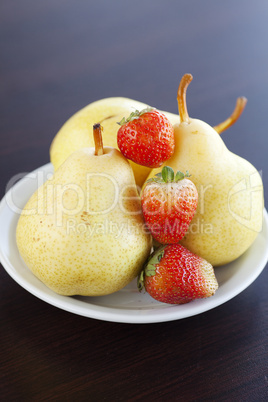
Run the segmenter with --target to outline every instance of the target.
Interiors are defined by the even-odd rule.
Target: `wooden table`
[[[2,199],[9,180],[18,173],[31,171],[49,162],[49,146],[55,134],[66,120],[76,111],[95,100],[111,96],[123,96],[142,101],[163,110],[177,113],[176,93],[179,81],[185,72],[193,73],[194,79],[188,91],[188,108],[190,115],[214,125],[225,119],[232,111],[237,97],[243,95],[249,99],[246,109],[239,121],[222,136],[232,151],[247,159],[262,172],[266,198],[268,189],[267,126],[268,94],[268,4],[267,0],[215,2],[211,0],[195,1],[118,1],[48,0],[42,2],[13,0],[2,2],[0,14],[0,99],[1,105],[0,136],[0,194]],[[131,324],[108,322],[79,316],[57,308],[35,297],[17,284],[1,266],[0,275],[0,393],[2,401],[132,401],[136,400],[163,401],[266,401],[268,396],[267,345],[268,280],[267,269],[243,292],[228,302],[205,313],[180,320],[151,324]]]

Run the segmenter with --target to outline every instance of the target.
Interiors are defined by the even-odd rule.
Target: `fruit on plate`
[[[193,252],[207,260],[214,266],[226,264],[234,260],[245,252],[254,241],[262,227],[264,201],[263,200],[263,188],[261,176],[251,163],[228,150],[218,132],[203,121],[190,118],[187,111],[186,98],[186,90],[192,79],[191,74],[185,74],[181,80],[178,91],[178,104],[181,123],[174,126],[175,136],[175,152],[166,164],[176,170],[186,171],[187,168],[191,173],[191,179],[197,188],[199,196],[198,207],[187,233],[180,243]],[[155,169],[150,173],[149,178],[158,173],[160,169]],[[224,130],[227,125],[221,124]],[[223,130],[219,128],[219,132]]]
[[[120,97],[103,98],[88,105],[70,117],[67,121],[61,128],[54,138],[50,148],[50,158],[55,170],[66,160],[69,155],[75,151],[85,147],[94,147],[93,139],[90,135],[92,127],[95,123],[100,123],[103,128],[104,143],[108,146],[118,148],[117,143],[117,139],[118,123],[121,119],[137,109],[141,110],[149,106],[148,105],[131,99]],[[150,168],[139,165],[131,161],[130,163],[132,167],[137,185],[141,187],[150,172]],[[172,124],[180,121],[179,116],[165,111],[164,113]]]
[[[189,178],[190,176],[188,172],[185,173],[178,171],[175,176],[173,169],[165,165],[159,174],[147,181],[142,191],[141,197],[142,209],[145,221],[154,239],[161,244],[168,244],[177,243],[183,238],[196,211],[198,200],[198,195],[196,187]]]
[[[151,250],[151,236],[145,231],[140,201],[131,166],[125,157],[116,149],[102,146],[101,126],[97,124],[94,128],[95,148],[85,148],[72,153],[48,181],[35,192],[27,203],[19,219],[16,232],[17,243],[20,254],[26,264],[39,279],[54,291],[62,295],[73,295],[96,296],[109,294],[118,291],[135,278],[140,271]]]
[[[138,287],[140,291],[144,288],[151,296],[158,301],[171,304],[184,304],[200,298],[207,298],[215,294],[218,287],[218,283],[212,265],[200,257],[192,253],[180,244],[173,244],[160,247],[154,252],[138,277]]]
[[[117,134],[117,139],[118,147],[125,157],[140,165],[152,168],[160,167],[163,163],[169,159],[173,153],[175,144],[174,139],[174,131],[173,126],[166,116],[162,113],[155,109],[148,107],[140,111],[138,110],[132,112],[127,118],[124,117],[119,123],[120,127]]]

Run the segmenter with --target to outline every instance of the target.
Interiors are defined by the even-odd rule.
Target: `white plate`
[[[264,209],[263,229],[250,249],[235,261],[227,265],[215,269],[217,279],[219,283],[219,288],[213,297],[206,299],[198,300],[182,305],[170,305],[157,302],[148,295],[137,291],[136,280],[120,291],[108,296],[96,297],[71,297],[61,296],[55,293],[38,280],[26,266],[21,259],[16,245],[15,232],[20,210],[25,204],[33,192],[53,173],[52,164],[48,164],[27,175],[18,182],[12,186],[0,203],[0,259],[3,266],[11,277],[20,285],[35,296],[52,305],[75,314],[102,320],[127,323],[152,323],[176,320],[196,315],[216,307],[233,298],[245,289],[257,278],[264,268],[268,259],[268,215]]]

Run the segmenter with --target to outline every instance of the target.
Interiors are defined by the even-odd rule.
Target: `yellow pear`
[[[96,296],[109,294],[117,291],[124,287],[138,275],[151,249],[151,237],[145,229],[140,202],[131,166],[125,157],[117,150],[111,147],[103,147],[102,142],[100,125],[94,125],[95,148],[84,148],[72,153],[54,174],[52,178],[46,181],[32,196],[24,208],[17,226],[16,235],[18,248],[24,262],[41,281],[54,291],[62,295],[73,295]]]
[[[165,164],[172,167],[174,171],[180,170],[184,172],[188,170],[191,175],[190,179],[196,185],[199,195],[198,208],[187,233],[180,243],[193,252],[204,258],[214,266],[226,264],[237,258],[249,248],[262,228],[263,209],[264,205],[262,180],[254,166],[244,159],[228,150],[219,134],[231,125],[239,116],[238,110],[243,109],[246,100],[240,97],[240,104],[233,115],[224,122],[213,128],[204,122],[196,119],[189,118],[186,103],[186,90],[193,77],[188,73],[182,78],[178,91],[178,103],[181,123],[174,126],[175,134],[175,150],[173,156]],[[148,178],[153,176],[161,170],[155,168],[150,174]]]
[[[89,134],[92,126],[97,122],[103,126],[104,132],[104,140],[105,144],[118,149],[117,142],[117,132],[120,126],[117,124],[122,118],[127,116],[136,109],[141,110],[149,106],[148,105],[131,99],[120,97],[112,97],[99,100],[92,103],[82,109],[69,118],[56,135],[50,147],[50,158],[55,170],[64,162],[71,153],[81,148],[94,146],[93,139]],[[151,169],[147,167],[141,166],[130,161],[134,174],[137,186],[141,187],[149,173]],[[168,112],[164,112],[173,125],[179,122],[179,116]]]

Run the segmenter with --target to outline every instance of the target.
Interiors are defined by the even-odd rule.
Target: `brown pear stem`
[[[104,154],[103,150],[102,133],[102,126],[98,123],[93,125],[93,133],[95,145],[95,155],[99,156]]]
[[[185,74],[182,78],[180,82],[177,94],[178,108],[179,109],[180,121],[183,122],[189,123],[189,117],[187,109],[186,98],[186,92],[189,85],[193,78],[194,77],[190,74]]]
[[[215,130],[220,134],[224,131],[230,127],[238,120],[242,113],[246,105],[247,101],[248,100],[244,97],[239,97],[236,102],[236,105],[234,110],[231,116],[221,123],[215,126],[214,127]]]

